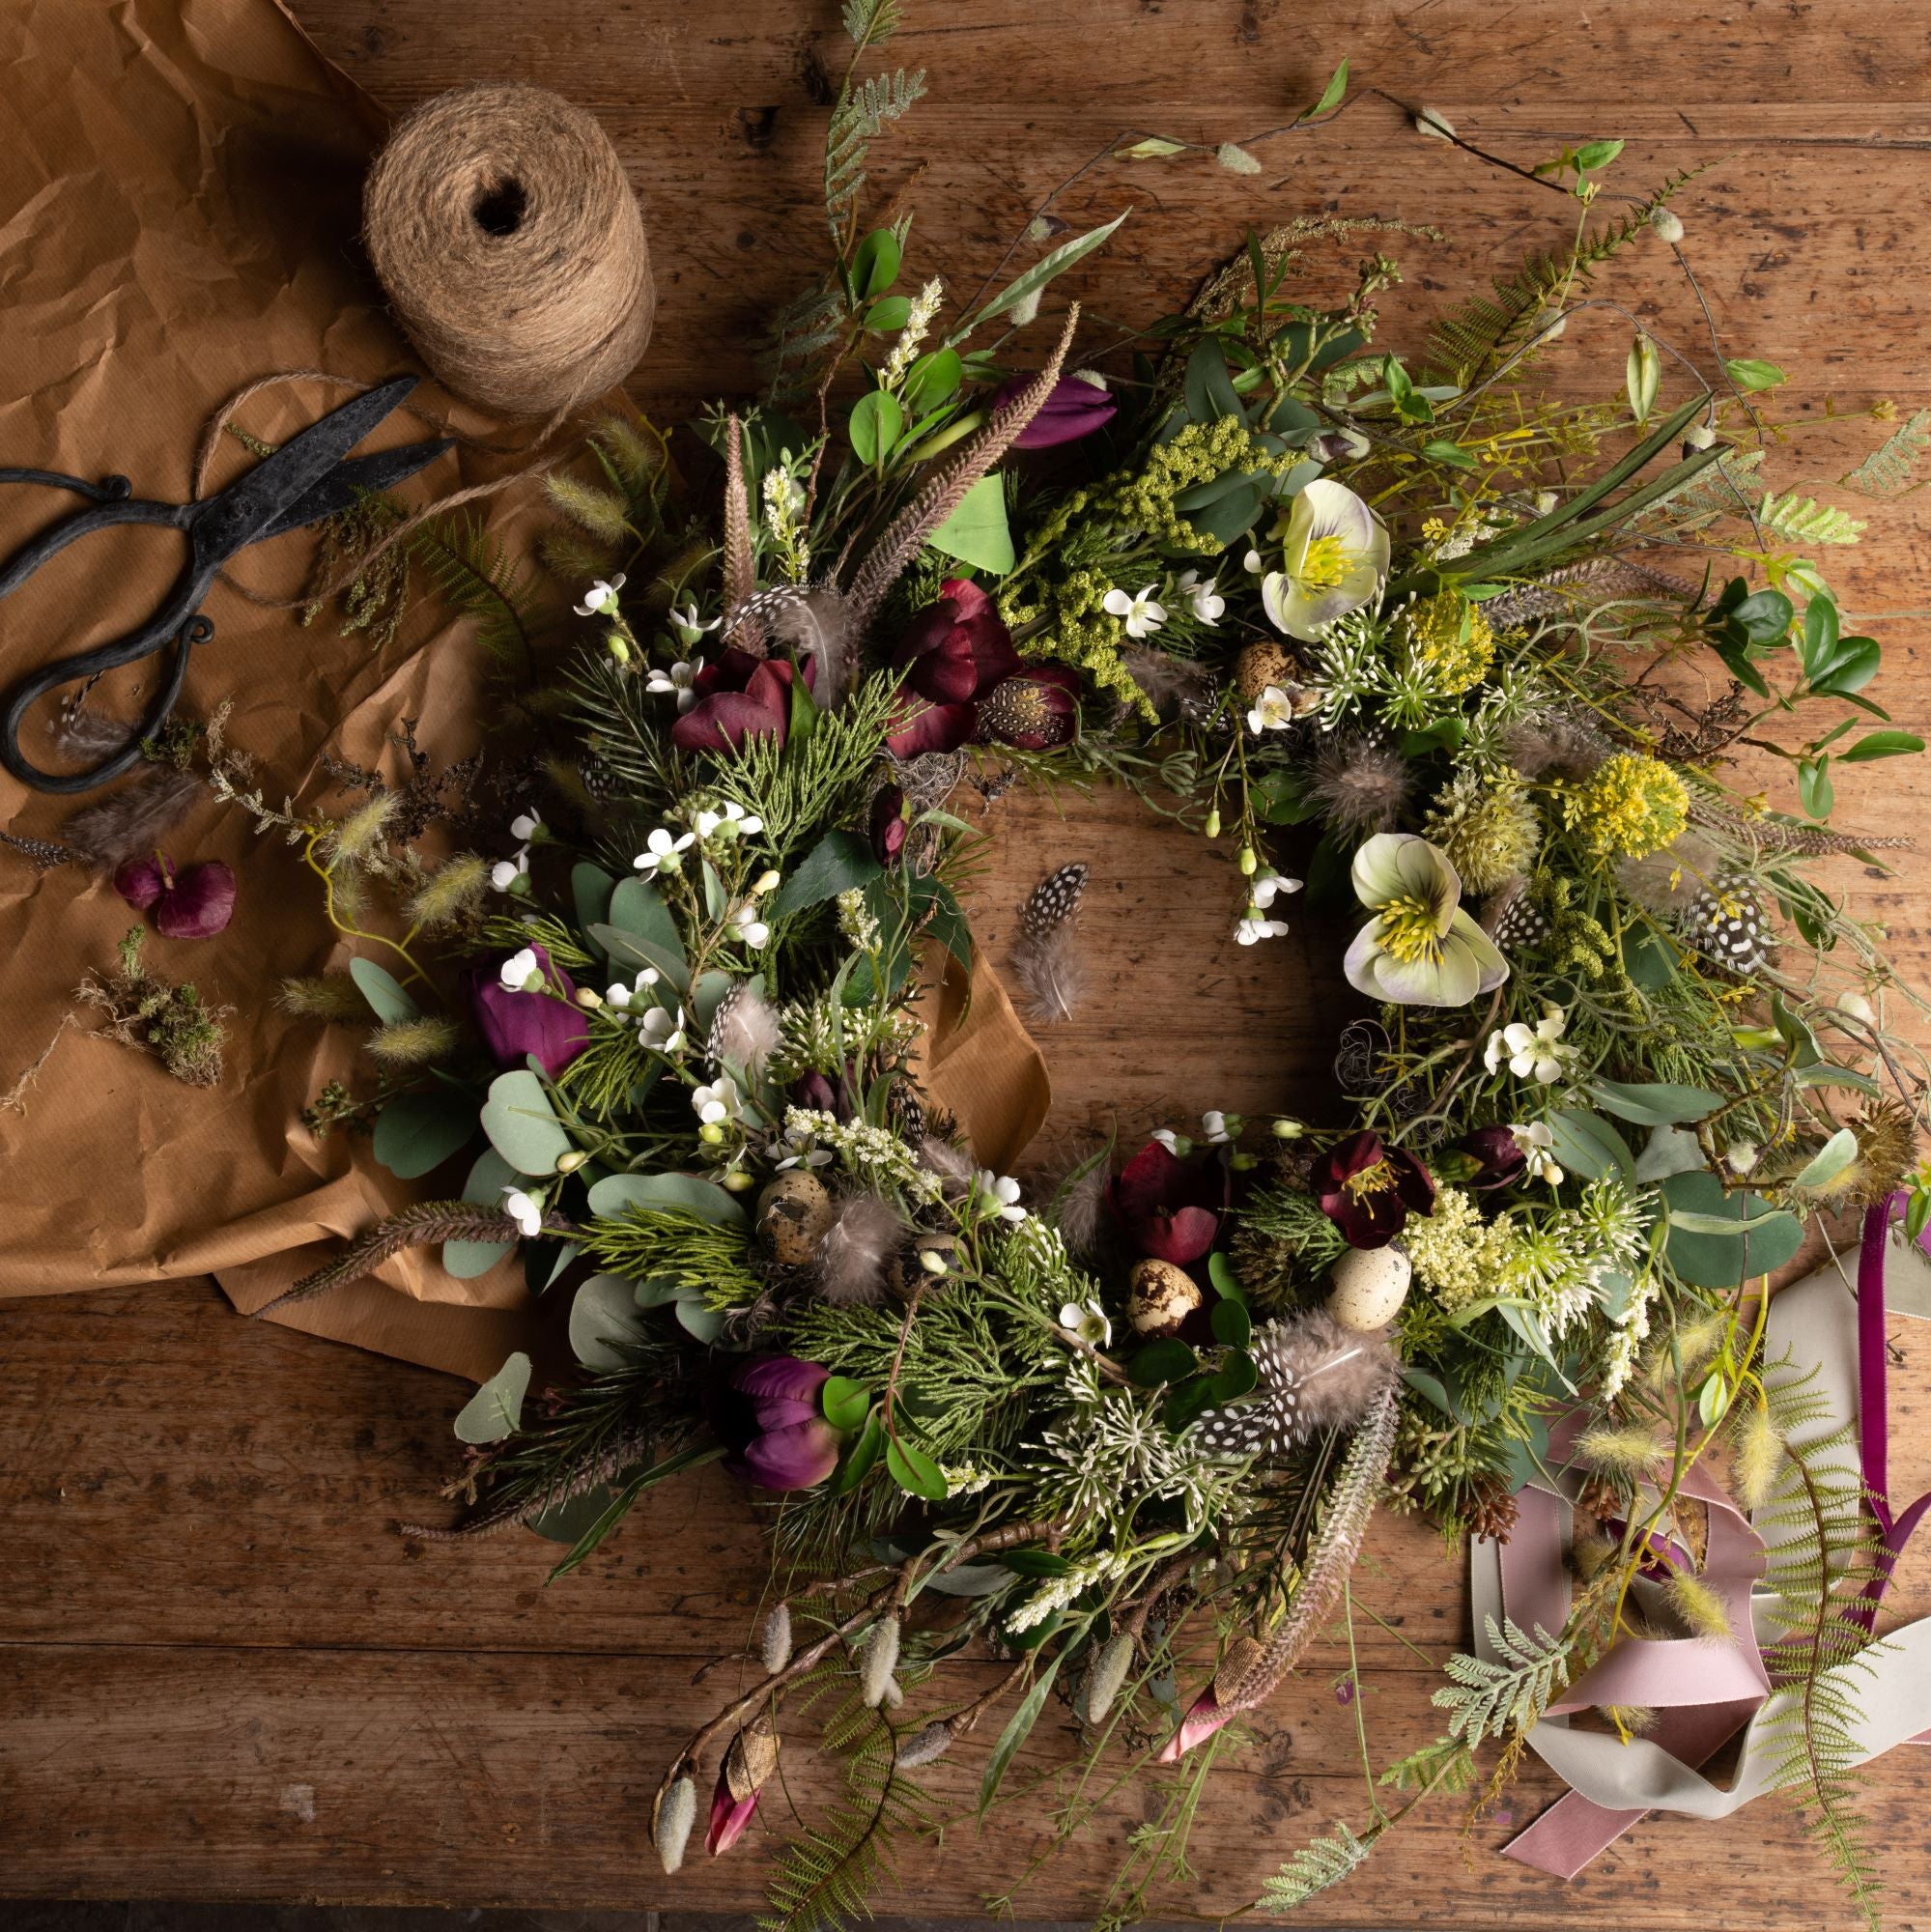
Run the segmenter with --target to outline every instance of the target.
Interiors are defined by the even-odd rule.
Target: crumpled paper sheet
[[[355,239],[362,173],[385,124],[381,109],[319,54],[274,0],[124,0],[112,9],[31,0],[0,11],[0,291],[7,305],[0,368],[0,463],[132,478],[135,495],[184,499],[206,415],[246,381],[283,369],[313,368],[366,382],[418,366],[389,323]],[[405,1186],[374,1166],[365,1139],[311,1137],[297,1116],[331,1076],[368,1085],[351,1037],[280,1015],[271,999],[281,978],[346,967],[298,852],[209,797],[168,839],[177,860],[226,859],[241,881],[235,922],[212,942],[147,941],[149,968],[232,1008],[223,1082],[212,1091],[179,1086],[147,1055],[61,1023],[86,972],[111,968],[116,943],[139,918],[103,880],[74,866],[36,876],[23,857],[0,848],[0,1094],[61,1035],[17,1111],[0,1111],[9,1214],[0,1240],[0,1294],[23,1295],[213,1273],[244,1313],[260,1306],[395,1207],[461,1189],[466,1159]],[[406,716],[439,765],[469,753],[488,728],[479,650],[426,599],[385,651],[215,587],[205,607],[217,631],[195,654],[183,705],[197,718],[230,698],[229,741],[254,754],[269,801],[322,799],[326,752],[399,774],[389,736]],[[372,1277],[277,1314],[288,1324],[481,1380],[535,1337],[535,1316],[513,1260],[469,1282],[447,1277],[429,1250],[408,1251]],[[113,532],[74,549],[0,605],[0,681],[136,626],[165,591],[181,562],[178,537],[154,530]],[[980,969],[962,1032],[931,1050],[934,1099],[958,1115],[986,1164],[1008,1167],[1045,1111],[1044,1067],[987,968]],[[251,401],[244,426],[278,441],[348,393],[304,383]],[[71,496],[14,485],[0,489],[0,556],[76,504]],[[308,542],[297,536],[244,553],[236,575],[261,590],[293,593],[308,562]],[[0,773],[0,825],[51,839],[73,803],[34,794]],[[104,679],[92,702],[109,715],[138,716],[154,667]],[[485,474],[490,459],[460,451],[409,486],[412,501]],[[487,440],[506,433],[425,383],[415,401]],[[407,441],[427,432],[398,415],[374,440]],[[251,461],[238,444],[216,462],[216,486]],[[941,985],[934,1010],[957,1015],[961,989]],[[519,516],[497,499],[492,521],[514,531]]]

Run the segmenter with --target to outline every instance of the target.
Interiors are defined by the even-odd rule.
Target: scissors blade
[[[404,377],[380,385],[330,412],[262,461],[252,470],[207,502],[193,528],[197,547],[207,553],[206,561],[218,561],[262,537],[278,519],[326,477],[357,442],[374,430],[415,387],[415,378]]]
[[[342,462],[259,531],[255,540],[260,542],[292,531],[352,507],[363,495],[381,493],[406,480],[455,444],[449,438],[405,445]]]

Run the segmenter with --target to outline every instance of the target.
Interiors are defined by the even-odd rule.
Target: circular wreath
[[[1879,646],[1844,633],[1809,544],[1830,513],[1751,495],[1753,415],[1703,388],[1665,409],[1651,337],[1638,333],[1620,398],[1567,404],[1542,391],[1532,368],[1590,264],[1671,222],[1664,191],[1580,242],[1567,274],[1448,319],[1424,368],[1374,347],[1377,301],[1399,277],[1378,253],[1338,307],[1297,301],[1287,278],[1314,225],[1257,239],[1113,374],[1070,367],[1076,311],[1036,371],[1012,373],[1014,327],[1104,233],[1065,243],[978,309],[945,323],[938,281],[900,295],[901,236],[878,229],[845,250],[770,405],[693,425],[711,476],[629,417],[599,425],[594,474],[554,481],[548,562],[581,588],[582,641],[556,687],[548,775],[519,797],[508,856],[405,870],[419,926],[467,932],[473,1032],[493,1063],[467,1199],[414,1209],[294,1292],[315,1293],[412,1238],[474,1274],[521,1242],[532,1286],[567,1296],[580,1378],[528,1405],[529,1358],[514,1356],[458,1419],[481,1502],[469,1529],[538,1522],[583,1557],[653,1484],[718,1458],[775,1508],[762,1677],[726,1702],[667,1767],[652,1828],[667,1872],[698,1828],[715,1855],[745,1832],[802,1708],[815,1702],[857,1795],[796,1846],[776,1884],[780,1918],[804,1926],[862,1895],[889,1835],[933,1815],[920,1773],[984,1722],[983,1807],[1052,1697],[1068,1703],[1088,1753],[1212,1754],[1330,1619],[1377,1502],[1424,1512],[1447,1532],[1507,1537],[1519,1490],[1559,1455],[1585,1462],[1599,1561],[1563,1633],[1539,1633],[1512,1691],[1451,1666],[1444,1742],[1397,1771],[1412,1789],[1462,1788],[1486,1730],[1519,1740],[1546,1706],[1556,1664],[1615,1643],[1639,1572],[1653,1620],[1709,1620],[1673,1479],[1718,1431],[1767,1482],[1781,1449],[1751,1285],[1797,1254],[1806,1218],[1885,1200],[1912,1178],[1920,1089],[1873,1007],[1888,978],[1868,933],[1806,875],[1810,861],[1877,843],[1826,829],[1833,767],[1920,748],[1860,719]],[[1122,780],[1180,813],[1227,867],[1229,944],[1266,944],[1295,896],[1356,909],[1345,976],[1374,1009],[1342,1037],[1340,1123],[1226,1116],[1021,1183],[987,1168],[921,1085],[920,962],[973,959],[960,885],[972,839],[946,801],[972,772],[982,781]],[[1082,866],[1046,878],[1025,904],[1013,978],[1040,1026],[1078,1009]],[[1801,814],[1735,794],[1719,775],[1732,745],[1816,712],[1816,735],[1792,748]],[[395,980],[362,962],[387,1065],[450,1045]],[[1386,1817],[1278,1880],[1278,1906],[1358,1862]],[[319,848],[332,870],[383,869],[373,808]],[[378,1122],[378,1151],[412,1157],[426,1117],[406,1093]],[[953,1690],[953,1659],[1003,1661],[989,1689]]]

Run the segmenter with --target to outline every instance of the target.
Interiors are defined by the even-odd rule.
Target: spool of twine
[[[611,141],[592,116],[548,90],[517,84],[485,84],[444,93],[399,123],[372,168],[364,193],[364,242],[395,315],[429,369],[454,393],[501,415],[556,417],[621,382],[636,367],[650,334],[656,298],[640,212]]]

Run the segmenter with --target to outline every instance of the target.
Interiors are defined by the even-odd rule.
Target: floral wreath
[[[772,400],[691,425],[692,461],[631,416],[593,430],[591,473],[553,478],[549,569],[588,593],[540,720],[550,748],[514,784],[506,855],[421,858],[390,788],[306,833],[338,905],[350,881],[408,898],[408,933],[353,974],[378,1023],[377,1156],[414,1175],[483,1137],[462,1198],[412,1208],[285,1296],[319,1294],[412,1241],[472,1276],[520,1246],[532,1288],[566,1296],[579,1378],[529,1402],[530,1358],[515,1354],[457,1418],[475,1512],[456,1535],[534,1523],[583,1560],[648,1488],[716,1459],[774,1504],[762,1669],[667,1766],[651,1827],[666,1870],[732,1846],[811,1710],[849,1792],[791,1848],[773,1884],[778,1922],[809,1928],[857,1908],[892,1845],[946,1815],[921,1774],[985,1725],[975,1801],[991,1807],[1049,1701],[1066,1706],[1087,1757],[1138,1761],[1167,1795],[1127,1859],[1124,1918],[1183,1857],[1207,1771],[1335,1614],[1376,1504],[1423,1512],[1447,1533],[1507,1538],[1522,1488],[1564,1466],[1580,1475],[1595,1561],[1564,1630],[1502,1633],[1504,1655],[1447,1662],[1441,1740],[1385,1773],[1402,1803],[1294,1854],[1259,1904],[1283,1911],[1352,1869],[1406,1808],[1475,1783],[1485,1736],[1505,1741],[1494,1791],[1569,1670],[1629,1636],[1638,1577],[1651,1624],[1720,1638],[1674,1479],[1713,1440],[1735,1451],[1747,1495],[1769,1494],[1792,1449],[1753,1285],[1796,1255],[1807,1221],[1911,1188],[1915,1229],[1931,1204],[1915,1171],[1923,1080],[1880,1009],[1897,992],[1870,933],[1808,875],[1814,862],[1886,843],[1828,829],[1834,770],[1921,749],[1867,698],[1880,646],[1846,633],[1812,549],[1857,536],[1851,518],[1757,481],[1769,365],[1739,360],[1665,410],[1658,337],[1637,328],[1619,398],[1564,403],[1538,385],[1539,360],[1613,253],[1680,243],[1676,182],[1588,226],[1614,142],[1550,164],[1585,215],[1576,242],[1440,324],[1418,364],[1375,347],[1378,303],[1400,273],[1378,251],[1334,309],[1290,293],[1308,247],[1388,224],[1303,221],[1257,238],[1112,374],[1067,367],[1078,311],[1032,373],[1011,365],[1043,289],[1113,232],[1079,235],[948,323],[940,280],[899,294],[905,224],[862,231],[846,163],[923,85],[904,73],[844,87],[827,156],[836,262],[781,327]],[[1127,782],[1231,856],[1229,939],[1266,943],[1294,895],[1358,911],[1342,970],[1375,1010],[1348,1027],[1336,1065],[1343,1123],[1225,1115],[1020,1182],[983,1167],[921,1085],[921,964],[974,958],[959,885],[975,837],[948,801],[1012,779]],[[1042,1030],[1079,1009],[1084,866],[1066,866],[1027,899],[1013,975]],[[1728,749],[1813,712],[1827,722],[1791,749],[1797,813],[1725,787]],[[433,1011],[419,936],[444,932],[467,964],[464,999]],[[1909,456],[1894,438],[1846,482],[1880,496]],[[989,1689],[951,1689],[953,1659],[1001,1662]],[[290,1001],[339,1014],[342,989],[306,982]],[[882,40],[889,11],[858,7],[858,52]],[[1080,1797],[1056,1812],[1055,1844],[1093,1815]]]

